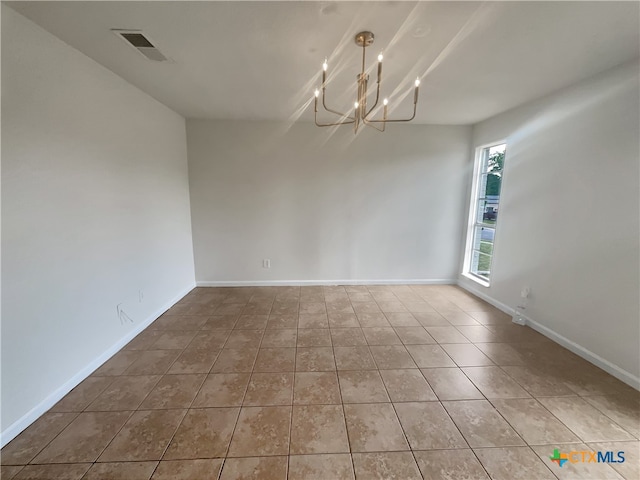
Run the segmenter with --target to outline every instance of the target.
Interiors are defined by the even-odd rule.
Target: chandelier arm
[[[367,120],[368,123],[377,123],[398,122],[407,122],[411,121],[415,118],[416,112],[416,104],[414,104],[414,107],[413,114],[410,118],[404,119],[394,119],[374,120]]]
[[[377,84],[376,94],[376,98],[374,103],[369,110],[365,113],[364,118],[368,117],[370,113],[374,110],[377,105],[379,101],[380,85],[380,83]]]
[[[332,109],[328,108],[325,103],[325,89],[323,85],[322,92],[322,105],[325,110],[331,113],[347,118],[353,118],[345,114]]]
[[[322,88],[322,106],[327,112],[332,113],[344,118],[354,118],[350,117],[346,114],[330,108],[326,106],[326,88],[327,66],[326,59],[323,65],[323,72],[321,90]]]
[[[335,111],[327,110],[338,115],[344,118],[351,120],[352,121],[346,121],[335,123],[323,124],[319,124],[317,120],[318,106],[318,96],[317,93],[314,102],[314,119],[317,126],[329,126],[347,124],[355,122],[355,118],[339,112]],[[323,99],[324,101],[324,96]]]
[[[379,97],[381,80],[381,71],[382,65],[379,60],[378,66],[377,79],[376,98],[374,103],[372,107],[365,113],[364,118],[365,118],[374,110],[377,105],[379,101]]]
[[[315,125],[319,127],[323,127],[336,126],[342,125],[351,124],[355,122],[355,120],[350,117],[345,117],[351,119],[347,121],[346,121],[331,123],[321,124],[323,123],[318,123],[317,116],[317,112],[316,110],[314,117]]]
[[[368,126],[373,128],[381,132],[384,132],[386,124],[383,122],[382,128],[379,127],[369,121],[370,120],[363,119],[363,123]]]
[[[335,123],[321,124],[316,121],[315,124],[316,126],[321,127],[340,126],[340,125],[353,124],[354,122],[354,120],[349,120],[351,121],[339,122]]]

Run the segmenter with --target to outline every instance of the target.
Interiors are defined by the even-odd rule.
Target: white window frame
[[[507,145],[507,139],[500,140],[477,146],[475,152],[474,167],[472,181],[468,222],[462,275],[485,287],[490,287],[490,279],[478,275],[471,272],[471,264],[473,256],[473,249],[474,231],[477,224],[479,199],[478,196],[480,185],[481,176],[482,156],[485,149],[501,145]],[[495,253],[498,219],[494,225],[494,239],[491,257],[491,265],[493,265],[493,258]],[[502,194],[502,183],[501,185],[501,196]],[[506,153],[505,155],[505,165],[506,163]],[[503,180],[504,178],[504,169],[503,171]]]

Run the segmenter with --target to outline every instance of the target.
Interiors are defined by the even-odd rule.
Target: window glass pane
[[[490,272],[491,260],[492,256],[482,253],[478,253],[478,260],[477,271],[472,272],[484,277],[489,278]]]
[[[480,251],[481,241],[482,227],[479,227],[475,226],[472,241],[471,249]]]
[[[492,255],[493,251],[493,242],[481,241],[480,248],[480,252],[488,255]]]
[[[478,225],[474,230],[471,248],[488,254],[493,254],[493,242],[495,231],[494,229],[483,227]]]
[[[480,234],[481,242],[485,242],[493,244],[495,235],[495,229],[490,227],[487,227],[479,226],[476,228],[480,230]]]
[[[484,207],[482,211],[482,218],[480,221],[485,224],[494,225],[496,222],[498,214],[498,203],[490,200],[485,200]]]
[[[483,278],[489,280],[491,272],[491,265],[494,252],[495,227],[497,223],[498,214],[500,206],[500,198],[506,149],[506,143],[483,148],[479,153],[477,159],[477,166],[475,182],[475,196],[472,200],[471,229],[467,246],[466,266],[467,272]]]
[[[498,145],[495,145],[487,149],[489,152],[489,156],[490,156],[501,153],[504,154],[506,149],[506,144],[502,144]]]
[[[495,173],[490,173],[486,175],[485,186],[484,190],[480,196],[486,198],[499,199],[500,192],[501,188],[501,181],[502,179],[501,172],[497,172]]]
[[[475,250],[472,253],[471,273],[478,275],[484,276],[488,278],[490,273],[490,269],[492,256]]]
[[[480,177],[479,181],[478,192],[478,198],[484,198],[486,195],[486,190],[488,178],[488,174],[482,174]]]
[[[488,170],[488,164],[489,156],[488,149],[484,149],[482,153],[480,167],[480,174],[486,174]]]
[[[493,147],[488,148],[489,153],[486,162],[488,175],[486,183],[486,196],[499,197],[501,188],[502,173],[504,168],[505,149],[505,145]]]
[[[478,273],[478,267],[480,254],[479,252],[474,250],[475,251],[472,251],[470,268],[470,272],[476,274]]]
[[[484,200],[479,200],[478,203],[475,222],[478,223],[483,223],[483,219],[485,210],[486,200],[482,199]]]

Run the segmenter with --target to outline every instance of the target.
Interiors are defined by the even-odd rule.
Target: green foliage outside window
[[[501,182],[502,172],[504,167],[505,151],[495,153],[488,158],[486,193],[487,196],[500,195]]]

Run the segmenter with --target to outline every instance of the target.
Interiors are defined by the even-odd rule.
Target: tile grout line
[[[185,419],[192,407],[195,400],[202,389],[211,371],[230,335],[229,334],[219,351],[210,367],[208,372],[204,374],[204,377],[200,385],[196,391],[180,422],[168,442],[151,476],[152,477],[158,469],[174,439],[177,432],[182,425]],[[192,344],[197,335],[189,343],[185,348],[182,353]],[[223,464],[221,464],[217,479],[221,473]],[[199,332],[208,331],[202,327]],[[235,320],[234,325],[237,323],[238,319]],[[207,324],[209,320],[207,320],[203,326]],[[232,326],[231,333],[233,330]],[[213,316],[212,314],[209,318]]]
[[[290,471],[291,455],[292,432],[293,428],[293,418],[295,395],[296,368],[298,345],[299,324],[300,308],[300,296],[299,298],[297,310],[295,351],[294,352],[294,358],[293,375],[291,399],[291,411],[289,421],[289,436],[287,457],[286,466],[285,478],[288,479]]]
[[[244,404],[245,399],[253,376],[253,372],[262,341],[263,338],[266,331],[266,325],[262,333],[256,354],[251,367],[251,372],[249,372],[249,379],[243,393],[242,399],[240,403],[232,431],[229,437],[229,442],[225,450],[225,454],[222,458],[222,462],[218,476],[218,480],[222,477],[223,471],[226,465],[231,445],[237,428]],[[238,317],[238,318],[230,335],[231,336],[237,324],[242,316],[242,312],[246,307],[246,303]],[[228,340],[225,342],[225,347]],[[241,373],[239,372],[231,372],[234,373]],[[268,323],[268,316],[267,321]]]
[[[32,463],[35,458],[41,453],[57,438],[83,413],[84,412],[63,412],[65,413],[74,413],[75,415],[71,421],[63,428],[42,448],[29,459],[23,466],[32,465],[39,465]],[[49,412],[44,412],[47,413]]]
[[[106,377],[93,377],[96,378],[111,378],[111,381],[102,389],[100,391],[96,397],[85,405],[82,410],[78,411],[52,411],[55,405],[44,414],[51,413],[60,413],[58,414],[68,413],[75,414],[72,420],[59,432],[48,442],[31,457],[23,466],[29,465],[39,454],[43,451],[60,435],[83,413],[85,413],[87,408],[115,381],[115,376],[111,377],[104,376]],[[86,378],[91,378],[91,374],[90,376]]]
[[[352,446],[351,439],[349,435],[349,430],[345,405],[340,382],[340,377],[338,368],[337,361],[335,354],[335,347],[333,343],[333,339],[330,334],[333,359],[336,369],[336,376],[340,398],[343,416],[344,421],[345,433],[347,437],[347,442],[349,450],[348,454],[351,463],[352,471],[354,479],[357,478],[354,459],[353,458],[353,451]],[[353,305],[345,287],[345,292],[349,299],[349,303],[355,315],[355,309],[353,309]],[[328,308],[327,310],[327,319],[328,317]],[[326,301],[325,303],[325,309],[326,307]]]
[[[519,386],[525,390],[530,396],[521,399],[530,399],[535,400],[537,404],[547,411],[551,415],[562,425],[577,437],[582,443],[587,443],[581,436],[567,425],[542,403],[538,400],[539,396],[537,397],[527,390],[527,389],[524,385],[502,368],[504,366],[511,366],[509,365],[497,365],[500,370]],[[559,395],[553,395],[545,396],[542,398],[582,398],[582,396],[576,394],[567,396]],[[486,399],[511,427],[515,431],[517,432],[513,426],[497,409],[492,401],[487,396]],[[621,428],[626,432],[626,430],[603,412],[600,412]],[[531,445],[523,438],[528,447]],[[525,363],[524,367],[529,367]],[[493,400],[498,400],[501,398],[496,398]],[[513,397],[517,399],[521,397]],[[595,407],[598,411],[601,411]],[[470,381],[474,382],[469,378]]]
[[[97,378],[113,377],[109,384],[105,386],[95,398],[91,401],[79,412],[51,412],[51,409],[44,413],[75,413],[74,418],[57,434],[24,465],[44,465],[32,463],[35,458],[41,453],[57,438],[83,413],[102,413],[114,411],[115,410],[109,410],[103,411],[99,410],[95,411],[87,411],[90,405],[99,397],[103,394],[110,385],[114,383],[116,379],[115,377],[122,377],[124,373],[137,359],[131,362],[120,375],[106,376],[101,376]],[[133,415],[136,410],[133,410],[123,425],[98,455],[93,462],[85,462],[87,463],[91,463],[92,467],[97,461],[97,460],[107,447],[120,432]],[[150,389],[149,394],[160,380],[159,378],[157,383]],[[124,347],[118,352],[123,351]],[[119,410],[122,411],[129,411],[127,410]]]
[[[530,445],[514,427],[500,412],[486,395],[478,386],[467,374],[462,368],[458,367],[465,376],[476,388],[484,398],[484,401],[488,402],[494,410],[522,441],[527,448],[539,459],[539,456],[533,450]],[[484,465],[481,461],[474,449],[470,447],[475,456],[488,474],[489,474]],[[541,462],[550,473],[555,476],[555,475],[548,467],[545,463],[541,461]],[[513,447],[500,447],[496,446],[492,448],[515,448]],[[476,447],[479,448],[486,448],[484,447]],[[532,396],[527,398],[533,398]]]
[[[415,451],[412,447],[411,443],[407,434],[404,426],[400,420],[397,410],[393,401],[391,401],[391,397],[388,392],[388,388],[382,379],[385,390],[386,391],[399,424],[403,432],[405,439],[410,450],[412,456],[414,460],[415,465],[422,476],[424,476],[419,466],[418,458],[416,458]],[[438,399],[438,402],[441,407],[442,408],[458,431],[460,435],[469,448],[471,448],[466,438],[462,433],[440,401]],[[429,386],[435,395],[435,391],[431,387],[429,383],[425,377],[425,381]],[[418,370],[424,379],[424,376],[419,368]]]
[[[91,469],[95,464],[104,462],[97,462],[102,455],[113,442],[117,436],[121,433],[124,428],[138,410],[140,406],[146,399],[161,380],[166,373],[162,374],[156,374],[138,375],[141,376],[146,376],[157,375],[159,378],[153,385],[138,405],[137,407],[130,411],[128,410],[107,410],[103,411],[99,410],[95,411],[84,411],[80,413],[76,416],[73,421],[79,417],[81,413],[97,413],[120,412],[129,412],[129,415],[125,421],[115,434],[100,451],[96,457],[92,462],[86,462],[92,464],[87,471]],[[134,360],[124,371],[121,375],[117,377],[128,376],[123,374],[138,360]],[[178,357],[176,357],[171,363],[167,369],[167,371],[169,370]],[[85,408],[87,408],[94,402],[92,402]],[[65,429],[69,427],[70,423]],[[114,379],[112,383],[116,381]]]
[[[409,452],[410,452],[414,462],[414,464],[421,476],[422,476],[422,472],[419,467],[418,461],[416,457],[410,441],[404,426],[401,421],[394,403],[389,393],[388,388],[378,368],[378,374],[381,378],[382,383],[392,408],[402,432],[406,443],[409,448]],[[374,300],[378,306],[380,308],[377,302],[374,296]],[[406,352],[410,355],[408,351]],[[375,362],[375,356],[374,359]],[[406,346],[405,349],[406,351]],[[415,364],[415,359],[414,362]],[[377,366],[377,361],[376,364]]]
[[[451,416],[448,411],[445,407],[440,400],[438,402],[448,417],[451,422],[459,433],[459,434],[480,465],[485,472],[488,478],[492,478],[484,465],[480,460],[476,453],[473,449],[464,435],[460,428]],[[429,386],[430,385],[428,381],[420,369],[419,370],[425,380]],[[412,448],[412,453],[417,464],[418,463],[413,449]],[[453,359],[451,359],[457,367],[460,371],[461,369]],[[404,429],[401,422],[400,423],[402,428]],[[436,392],[432,389],[435,395]],[[439,400],[437,393],[436,396]],[[445,351],[445,354],[449,355]],[[394,406],[394,412],[395,410],[395,404]],[[397,410],[396,413],[397,416]],[[406,436],[406,431],[405,434]],[[408,437],[407,440],[408,442]]]
[[[518,386],[524,389],[528,397],[522,399],[535,400],[536,404],[542,406],[550,415],[571,432],[579,439],[580,443],[589,444],[550,411],[545,405],[540,402],[539,398],[579,398],[601,414],[615,425],[620,426],[620,424],[614,420],[604,411],[596,406],[592,405],[584,399],[585,397],[596,396],[603,396],[607,397],[607,395],[583,395],[574,391],[574,395],[567,396],[557,395],[538,397],[534,395],[523,386],[522,381],[519,381],[503,368],[510,365],[503,365],[495,363],[501,373],[505,375]],[[93,462],[85,462],[91,464],[90,469],[97,463],[105,463],[96,461],[112,443],[131,419],[131,418],[136,412],[145,410],[140,410],[140,406],[144,403],[149,396],[165,376],[170,375],[174,375],[168,373],[177,360],[186,350],[195,338],[196,334],[193,339],[186,346],[181,349],[181,353],[172,361],[165,373],[157,375],[159,378],[157,382],[153,384],[138,406],[133,411],[123,410],[104,410],[92,411],[89,413],[98,412],[119,412],[128,411],[130,415],[119,430],[101,451]],[[520,448],[525,447],[539,460],[542,458],[533,450],[532,445],[525,441],[522,436],[495,406],[494,402],[498,398],[489,399],[484,392],[478,388],[475,382],[464,372],[463,368],[454,361],[455,366],[449,368],[456,368],[462,372],[464,376],[474,387],[478,389],[483,400],[487,401],[498,415],[516,434],[525,444],[514,448]],[[222,347],[216,356],[209,370],[209,373],[204,375],[203,383],[201,383],[189,405],[185,410],[185,412],[181,420],[167,444],[167,446],[160,458],[162,459],[167,450],[173,441],[176,433],[184,420],[184,418],[193,405],[195,399],[202,389],[208,375],[210,375],[214,365],[223,349],[226,345],[231,334],[235,331],[243,331],[241,330],[236,330],[235,327],[244,310],[251,302],[251,298],[245,302],[241,312],[236,319],[236,322],[224,342]],[[30,462],[53,442],[60,435],[69,428],[70,425],[77,420],[80,415],[87,412],[87,408],[108,389],[111,384],[116,381],[116,377],[134,377],[138,375],[121,375],[107,376],[104,377],[112,377],[111,381],[100,391],[94,399],[79,412],[50,412],[53,413],[75,413],[75,415],[71,421],[42,448],[34,455]],[[240,414],[242,410],[243,406],[250,382],[256,367],[257,357],[262,347],[262,343],[266,334],[266,324],[263,330],[262,328],[262,333],[255,358],[253,359],[252,370],[249,376],[249,381],[244,391],[243,397],[229,442],[227,446],[227,452],[222,459],[223,463],[221,465],[219,472],[219,476],[222,475],[222,471],[224,467],[224,463],[227,457],[234,434],[238,424]],[[294,360],[293,381],[291,397],[291,411],[289,427],[289,458],[291,455],[291,438],[293,414],[293,406],[295,391],[295,381],[296,377],[298,344],[297,336],[299,331],[299,322],[296,326],[296,341],[294,349]],[[474,454],[475,458],[478,460],[484,469],[484,465],[480,461],[473,448],[471,448],[467,440],[462,433],[460,429],[448,412],[442,403],[443,402],[434,390],[434,393],[438,402],[442,407],[458,430],[468,447]],[[382,378],[382,382],[397,419],[401,427],[408,445],[410,446],[406,432],[400,421],[395,407],[395,403],[404,403],[402,402],[392,402],[388,393],[389,391],[386,384]],[[345,427],[348,431],[346,424],[346,414],[344,401],[342,397],[342,393],[338,374],[337,363],[336,366],[335,373],[338,380],[338,389],[340,396],[345,423]],[[336,363],[335,358],[335,347],[331,333],[332,330],[340,330],[336,327],[332,328],[330,323],[328,323],[328,329],[330,336],[334,364]],[[378,363],[371,353],[371,347],[365,337],[365,344],[369,353],[372,357],[377,368],[374,370],[378,372],[378,376],[381,377],[381,370],[378,365]],[[357,321],[360,325],[360,331],[364,328],[361,324],[358,316],[353,307],[353,302],[345,288],[349,302],[354,313]],[[447,300],[458,307],[460,311],[466,313],[466,306],[463,301],[462,304],[456,302],[452,300]],[[500,343],[510,346],[521,343],[532,343],[530,342],[512,342],[507,339],[501,339]],[[355,476],[355,466],[351,450],[350,440],[347,433],[347,440],[349,443],[349,448],[351,459],[352,468]],[[429,382],[424,375],[423,369],[435,368],[437,367],[418,367],[418,369],[428,385],[430,386]],[[429,303],[428,300],[415,290],[415,287],[409,286],[410,289],[419,297],[427,303]],[[490,447],[477,447],[481,449],[502,448],[510,448],[512,447],[496,446]],[[468,338],[470,344],[477,347],[476,343],[497,343],[495,342],[474,342]],[[298,299],[298,320],[302,297],[299,294]],[[460,330],[457,325],[454,325],[449,322],[450,326],[452,326],[466,338],[466,337]],[[624,440],[628,442],[634,442],[633,438],[637,442],[637,437],[631,434],[632,439]],[[185,300],[181,300],[176,303],[188,307],[189,302],[181,303]],[[463,399],[456,399],[447,401],[452,403],[460,401],[467,401]],[[555,475],[543,460],[542,462],[554,477]],[[324,303],[327,316],[327,322],[329,318],[326,301]],[[389,322],[391,328],[397,334],[396,327]],[[172,408],[165,408],[163,409],[149,409],[152,410],[175,410]],[[369,295],[373,296],[373,301],[377,304],[378,302],[369,290]],[[481,323],[483,327],[492,333],[496,333],[487,328],[486,325]],[[137,360],[135,360],[124,370],[128,370]],[[418,319],[418,322],[422,328],[426,330],[426,328]],[[411,449],[414,460],[417,464],[414,451]],[[436,345],[440,346],[446,343],[441,343],[436,340]],[[133,460],[131,461],[125,461],[122,463],[137,462],[139,460]],[[142,350],[143,351],[149,351],[153,345],[150,345],[150,347]],[[155,466],[154,473],[159,465],[159,461]],[[402,341],[402,346],[406,350],[406,345]],[[449,450],[447,449],[428,449],[431,450]],[[275,301],[276,294],[272,303],[272,308]],[[126,345],[125,347],[119,351],[126,351]],[[388,319],[383,311],[382,313],[384,317]],[[621,427],[623,431],[627,432],[624,427]],[[270,315],[268,313],[267,318],[267,323]],[[152,343],[157,343],[159,338]],[[205,331],[202,327],[199,331]],[[385,402],[373,402],[376,403],[387,403]],[[397,300],[402,304],[403,304],[403,301]],[[187,296],[192,295],[191,291]],[[167,349],[169,350],[177,350],[179,349]],[[146,374],[140,374],[140,376],[144,376]],[[191,316],[189,315],[179,315],[182,316]],[[599,442],[590,442],[594,444]],[[242,459],[247,457],[238,457]],[[457,300],[461,302],[461,298]],[[289,466],[289,462],[287,462],[287,466]],[[409,370],[416,370],[413,368]],[[168,350],[166,349],[159,349],[162,350]],[[197,304],[197,302],[192,303]],[[101,376],[100,378],[105,378]],[[223,303],[218,304],[222,305]]]
[[[219,352],[211,366],[208,373],[206,374],[203,382],[200,386],[194,397],[191,402],[189,407],[178,428],[181,426],[184,419],[188,413],[196,399],[208,377],[211,373],[211,371],[227,343],[237,324],[242,313],[238,313],[235,321],[231,328],[229,333],[226,338]],[[173,441],[177,432],[177,428],[174,433],[163,454],[160,461],[162,461],[166,452]],[[222,458],[222,462],[217,476],[218,479],[221,476],[226,456]],[[223,298],[214,311],[214,312],[222,305],[224,305],[224,300],[227,298]],[[240,413],[240,407],[238,410],[238,414],[236,417],[236,423]],[[233,432],[229,440],[230,445]],[[228,451],[229,446],[228,444],[227,449]],[[160,463],[158,463],[157,469]]]
[[[574,395],[557,395],[535,396],[519,381],[502,368],[504,366],[510,366],[508,365],[498,365],[505,374],[527,392],[531,397],[533,399],[546,410],[564,426],[579,438],[584,443],[588,443],[581,437],[564,422],[548,409],[546,405],[539,401],[539,398],[577,398],[581,399],[586,403],[595,409],[620,428],[627,433],[638,440],[639,440],[636,436],[627,431],[625,427],[621,425],[617,421],[612,418],[605,412],[596,406],[592,405],[582,397],[597,396],[607,396],[605,395],[581,395],[574,392]],[[528,365],[523,365],[528,368]],[[568,386],[569,390],[571,390]]]

